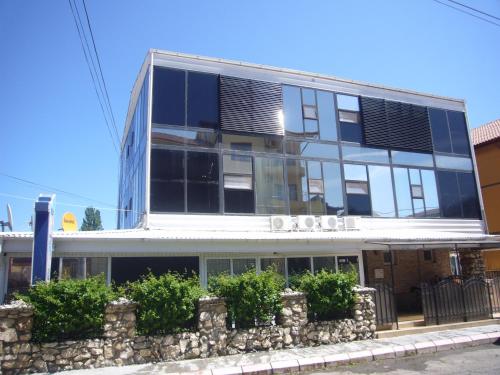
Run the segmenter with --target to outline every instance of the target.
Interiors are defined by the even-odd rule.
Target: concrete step
[[[459,329],[466,328],[475,327],[494,324],[500,324],[500,318],[495,318],[493,319],[489,319],[476,321],[466,322],[451,323],[439,325],[423,326],[417,326],[402,328],[401,323],[400,324],[400,329],[398,330],[396,329],[383,331],[379,331],[375,334],[377,338],[388,338],[401,336],[406,335],[440,331],[454,329]]]
[[[422,319],[420,320],[403,321],[399,322],[399,328],[401,329],[405,329],[409,328],[425,326],[425,321]]]

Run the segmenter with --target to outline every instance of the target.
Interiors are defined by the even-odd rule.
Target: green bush
[[[175,273],[168,273],[157,276],[150,274],[145,276],[140,280],[127,284],[124,289],[124,292],[127,297],[138,303],[137,318],[137,329],[140,334],[161,334],[178,332],[194,328],[196,321],[198,299],[206,293],[201,287],[197,276],[185,277]]]
[[[315,274],[308,272],[291,278],[290,282],[293,289],[305,292],[307,296],[308,312],[311,319],[328,320],[349,316],[354,303],[354,295],[353,288],[357,282],[357,275],[356,271],[332,273],[331,271],[323,270]]]
[[[269,323],[275,315],[279,314],[282,308],[281,294],[285,283],[284,278],[273,270],[269,269],[257,275],[254,268],[240,275],[236,276],[231,276],[224,274],[209,279],[209,291],[214,295],[225,298],[228,311],[228,319],[235,322],[237,327],[251,327],[255,326],[255,321],[262,323]]]
[[[34,319],[32,333],[33,340],[39,342],[72,339],[78,339],[98,337],[102,335],[104,320],[104,312],[106,304],[115,299],[116,295],[111,288],[107,287],[103,275],[82,280],[69,279],[46,282],[39,282],[25,292],[16,294],[16,298],[20,299],[34,306]]]

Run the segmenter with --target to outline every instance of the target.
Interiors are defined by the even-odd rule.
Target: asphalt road
[[[386,360],[354,365],[338,367],[333,369],[308,373],[311,375],[342,374],[371,374],[369,375],[379,374],[390,375],[395,374],[399,375],[436,374],[442,375],[451,374],[455,375],[460,374],[500,375],[500,342],[465,349],[445,351],[427,355],[423,355],[411,357],[406,357],[394,360]]]

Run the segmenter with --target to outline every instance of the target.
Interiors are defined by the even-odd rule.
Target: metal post
[[[392,250],[391,245],[388,245],[388,249],[391,255],[391,275],[392,287],[393,299],[395,300],[394,296],[395,290],[394,271],[394,254]],[[397,310],[396,305],[395,303],[393,307],[394,311],[396,320],[396,325],[398,331],[399,329],[399,322]]]
[[[458,246],[456,242],[454,245],[454,250],[457,258],[458,270],[457,269],[458,273],[457,277],[458,276],[462,276],[462,267],[461,263],[460,256],[458,249]]]

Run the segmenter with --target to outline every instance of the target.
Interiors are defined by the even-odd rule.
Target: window
[[[324,256],[320,257],[313,257],[313,261],[314,273],[318,273],[322,270],[324,270],[332,272],[336,272],[336,266],[335,257],[333,256]]]
[[[436,163],[436,167],[444,169],[451,169],[467,171],[473,171],[472,163],[472,159],[468,158],[439,155],[435,155]]]
[[[190,126],[215,129],[218,127],[219,115],[218,79],[217,75],[194,72],[188,72],[188,83],[187,114],[187,125]]]
[[[446,171],[437,171],[442,211],[443,217],[470,218],[481,218],[477,189],[475,181],[475,177],[473,173]]]
[[[151,212],[184,212],[184,167],[185,155],[184,151],[180,151],[157,149],[151,149]]]
[[[256,157],[255,160],[256,209],[257,214],[286,214],[286,205],[284,179],[283,159],[273,158]]]
[[[332,162],[322,162],[323,170],[323,176],[325,196],[324,196],[326,207],[326,213],[329,215],[341,215],[344,213],[343,190],[343,186],[341,177],[340,164]]]
[[[465,116],[463,112],[439,110],[441,109],[430,108],[429,112],[433,142],[435,151],[448,153],[452,153],[466,155],[470,155],[467,125],[465,120]]]
[[[392,262],[392,252],[388,250],[386,251],[384,251],[383,254],[384,264],[386,265],[390,265]]]
[[[153,127],[152,132],[152,143],[156,145],[170,145],[198,147],[213,148],[217,145],[217,133],[213,131],[193,130],[177,129],[161,127]]]
[[[288,141],[286,144],[286,153],[289,155],[293,155],[307,157],[313,157],[334,159],[338,159],[339,155],[338,146],[330,144],[318,143],[306,141]]]
[[[223,132],[222,135],[222,147],[227,150],[231,150],[250,151],[259,152],[282,153],[282,137],[266,135],[258,135],[236,134]]]
[[[9,264],[7,286],[8,286],[7,291],[8,296],[11,296],[14,292],[18,291],[20,292],[25,291],[29,288],[31,280],[31,258],[27,257],[25,258],[9,258]]]
[[[255,213],[255,208],[253,181],[253,170],[252,157],[248,156],[231,154],[231,155],[223,155],[224,186],[224,202],[225,212],[234,213]]]
[[[260,266],[262,271],[264,271],[270,268],[274,270],[278,273],[284,276],[285,276],[285,259],[283,258],[261,258],[260,261]]]
[[[105,278],[106,279],[108,272],[108,259],[105,257],[93,257],[91,258],[87,257],[86,260],[86,277],[97,276],[102,274]]]
[[[336,116],[334,102],[334,97],[333,93],[317,90],[316,93],[317,98],[318,112],[320,131],[320,139],[327,141],[336,141],[338,137],[337,136],[337,131]]]
[[[195,152],[187,152],[187,208],[188,212],[213,213],[219,211],[219,198],[218,183],[219,179],[218,154]]]
[[[433,158],[432,154],[417,153],[411,152],[407,152],[391,150],[392,163],[395,164],[414,166],[428,167],[432,168],[434,165]]]
[[[341,138],[344,141],[362,143],[363,139],[362,128],[360,119],[359,104],[359,99],[355,96],[336,94],[338,114],[340,124]]]
[[[311,258],[309,257],[291,257],[287,259],[288,275],[290,276],[297,275],[301,274],[307,271],[311,272]]]
[[[308,203],[307,169],[306,161],[302,160],[297,160],[289,159],[286,161],[287,167],[288,186],[290,207],[290,215],[297,215],[306,214],[309,212]]]
[[[347,200],[347,210],[349,215],[371,215],[371,211],[370,198],[368,190],[368,180],[366,166],[362,165],[344,164],[344,170],[346,190]]]
[[[432,250],[424,250],[423,253],[423,257],[424,261],[432,261],[432,259],[433,261]]]
[[[379,217],[395,217],[396,215],[392,185],[392,180],[390,167],[369,165],[368,168],[370,183],[370,191],[372,212],[372,216]]]
[[[346,146],[342,146],[342,159],[350,161],[371,162],[389,164],[389,154],[387,150],[371,148],[361,147]]]
[[[337,266],[339,271],[344,272],[348,272],[355,271],[358,275],[358,283],[359,281],[359,261],[357,256],[338,256],[337,259]]]
[[[156,124],[173,125],[185,125],[185,72],[180,70],[176,70],[160,67],[154,67],[153,74],[153,92],[152,115],[152,122]]]
[[[239,275],[249,270],[256,268],[255,258],[241,258],[227,259],[221,258],[223,259],[207,259],[207,274],[208,278],[222,274],[233,275]]]
[[[304,119],[310,119],[317,120],[318,116],[317,115],[316,108],[315,106],[303,105],[303,109]]]
[[[86,274],[85,265],[85,258],[62,258],[62,270],[60,278],[65,279],[84,279]]]

